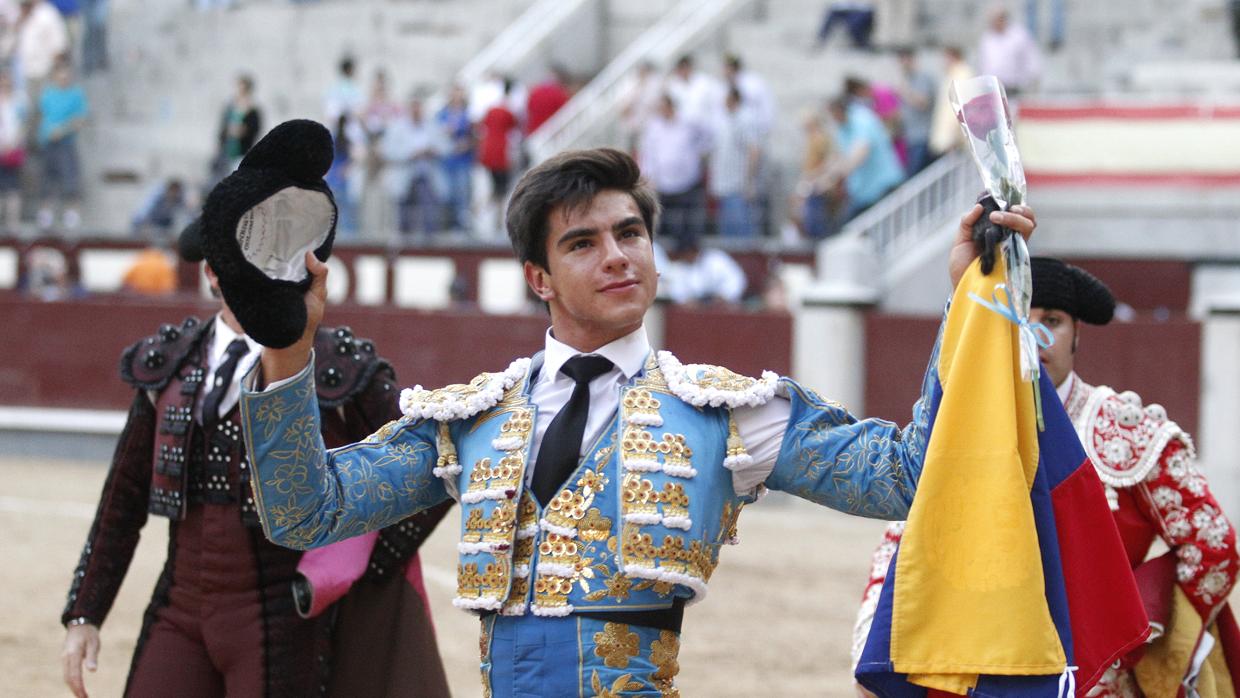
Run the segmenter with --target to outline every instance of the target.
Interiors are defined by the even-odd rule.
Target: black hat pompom
[[[274,128],[248,151],[237,169],[275,169],[281,171],[293,181],[313,183],[324,178],[331,166],[334,154],[332,136],[325,126],[312,120],[298,119],[284,122]]]

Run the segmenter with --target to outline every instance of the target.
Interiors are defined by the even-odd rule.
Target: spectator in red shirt
[[[501,204],[508,189],[513,168],[510,139],[512,131],[519,125],[509,103],[509,99],[513,86],[512,78],[504,78],[504,97],[489,109],[480,121],[479,161],[492,177],[492,201]]]
[[[571,97],[569,89],[571,78],[567,71],[560,65],[552,65],[550,69],[551,73],[550,79],[538,84],[531,89],[528,96],[526,134],[532,133],[555,114]]]

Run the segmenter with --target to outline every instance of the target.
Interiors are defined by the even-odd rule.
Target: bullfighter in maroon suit
[[[302,697],[320,694],[358,696],[447,696],[448,692],[421,584],[417,549],[445,513],[444,507],[424,512],[379,532],[377,540],[349,541],[336,558],[347,561],[363,544],[361,564],[339,563],[330,550],[299,573],[303,553],[272,545],[263,535],[255,512],[237,406],[240,379],[259,356],[259,345],[246,335],[222,297],[220,312],[206,323],[190,318],[126,349],[120,372],[135,394],[69,594],[62,621],[67,628],[64,656],[65,680],[77,696],[86,696],[81,667],[95,669],[100,630],[128,568],[142,527],[151,513],[171,519],[167,559],[146,614],[130,669],[126,696]],[[315,342],[317,390],[324,439],[330,446],[355,442],[399,416],[393,370],[368,341],[354,337],[347,328],[321,329]],[[200,239],[188,231],[182,238],[182,254],[191,261],[201,260]],[[332,612],[319,615],[330,602],[345,595]],[[332,584],[315,587],[326,569]],[[218,298],[216,274],[204,266]]]

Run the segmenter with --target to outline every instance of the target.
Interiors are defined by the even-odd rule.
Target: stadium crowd
[[[746,240],[817,241],[839,232],[845,224],[959,142],[959,130],[947,96],[950,82],[974,75],[960,47],[943,47],[941,62],[928,49],[890,48],[900,64],[897,78],[880,80],[859,74],[845,78],[835,94],[799,115],[801,163],[776,162],[770,143],[779,121],[790,116],[778,106],[769,79],[750,68],[739,54],[682,56],[669,68],[641,62],[622,89],[619,146],[634,154],[659,194],[664,210],[659,232],[668,263],[709,268],[722,282],[696,285],[712,298],[731,300],[735,265],[699,263],[702,240],[711,238],[744,248]],[[506,75],[489,74],[472,85],[450,85],[441,90],[399,86],[386,65],[365,65],[348,55],[341,57],[317,118],[329,127],[337,146],[328,181],[337,196],[339,239],[416,246],[435,241],[498,240],[508,188],[531,163],[526,140],[555,116],[589,77],[550,64],[543,79],[524,84]],[[87,116],[87,99],[77,76],[107,67],[103,35],[108,3],[67,0],[0,0],[0,125],[0,220],[9,230],[32,218],[40,230],[74,235],[81,225],[82,176],[76,140]],[[214,157],[200,180],[173,177],[154,182],[131,218],[134,237],[166,243],[195,213],[204,192],[232,169],[269,126],[256,76],[240,74],[220,113]],[[974,55],[979,72],[1000,75],[1014,96],[1036,88],[1041,68],[1038,45],[1027,29],[998,7],[992,9]],[[853,36],[851,50],[873,52],[876,47]],[[200,10],[228,9],[233,3],[196,2]],[[831,33],[827,16],[815,50]],[[722,67],[718,74],[702,69],[697,60]]]
[[[946,95],[951,82],[974,75],[961,48],[946,46],[937,75],[919,65],[919,51],[911,47],[894,49],[900,68],[898,80],[887,82],[857,75],[846,78],[836,95],[802,116],[804,158],[794,186],[776,187],[781,163],[772,161],[771,136],[782,114],[766,77],[748,68],[739,54],[724,55],[719,76],[700,69],[693,55],[683,55],[667,72],[648,62],[640,64],[622,90],[620,146],[635,155],[660,195],[664,209],[661,236],[673,251],[709,235],[734,239],[780,235],[778,213],[785,210],[796,231],[783,239],[821,240],[959,143],[958,127]],[[344,57],[325,100],[323,117],[339,144],[330,180],[341,205],[341,231],[345,240],[363,231],[397,231],[405,243],[419,244],[444,231],[464,231],[486,239],[500,229],[499,213],[511,182],[530,164],[525,139],[549,121],[585,81],[563,66],[551,65],[544,80],[525,85],[505,75],[489,75],[475,85],[452,85],[439,94],[420,88],[400,100],[384,67],[375,67],[365,82],[353,57]],[[1002,76],[1014,95],[1035,89],[1040,73],[1039,49],[1027,30],[998,8],[992,12],[976,53],[980,71]],[[258,129],[245,127],[246,138],[228,140],[221,134],[219,162],[226,166]],[[220,134],[240,125],[241,111],[230,109]],[[258,120],[257,111],[246,98],[247,119]]]

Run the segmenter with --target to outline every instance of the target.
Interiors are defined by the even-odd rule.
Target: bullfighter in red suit
[[[1240,680],[1240,636],[1227,601],[1237,576],[1236,534],[1196,466],[1192,439],[1156,404],[1144,405],[1137,394],[1088,384],[1073,370],[1081,322],[1102,325],[1110,321],[1116,304],[1107,286],[1084,270],[1049,257],[1032,259],[1032,322],[1041,322],[1054,334],[1054,345],[1041,351],[1042,361],[1104,485],[1153,628],[1151,639],[1143,648],[1111,668],[1089,694],[1089,698],[1141,698],[1145,696],[1235,696]],[[903,531],[903,521],[889,525],[876,552],[854,631],[854,664],[866,639],[879,595]],[[1170,551],[1148,559],[1155,542],[1161,541]]]
[[[143,622],[125,692],[126,696],[230,697],[381,696],[448,696],[448,692],[422,588],[417,550],[446,511],[440,506],[364,538],[308,556],[274,545],[263,536],[254,507],[237,408],[240,379],[258,358],[260,348],[243,330],[222,298],[220,312],[206,323],[189,318],[129,347],[122,356],[121,375],[136,391],[61,618],[68,629],[63,653],[65,681],[77,696],[86,696],[81,668],[95,669],[101,627],[118,591],[149,513],[171,519],[167,559]],[[317,388],[324,440],[332,446],[357,441],[399,415],[394,372],[369,341],[354,337],[348,329],[320,329],[315,343]],[[182,238],[182,254],[189,262],[202,260],[200,240],[188,231]],[[209,266],[203,266],[218,298],[217,278]],[[340,597],[331,614],[322,611]]]

